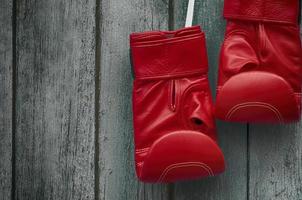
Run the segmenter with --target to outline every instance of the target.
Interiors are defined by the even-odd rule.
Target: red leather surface
[[[289,23],[293,24],[297,24],[298,20],[299,10],[299,0],[225,0],[224,9],[224,17],[230,19],[251,20],[271,22]]]
[[[216,133],[211,96],[208,83],[207,74],[208,68],[204,34],[199,27],[193,27],[165,33],[160,31],[154,32],[135,33],[130,35],[132,57],[135,76],[133,91],[133,111],[135,150],[136,171],[137,175],[141,181],[150,182],[172,182],[180,180],[212,176],[224,171],[224,157],[216,142]]]
[[[208,64],[206,51],[206,47],[204,44],[204,33],[199,31],[198,27],[192,27],[190,28],[183,29],[173,32],[153,32],[137,33],[131,34],[130,40],[132,56],[136,58],[133,59],[133,63],[136,79],[164,78],[196,74],[206,74]]]
[[[290,122],[300,120],[302,67],[302,51],[298,24],[286,24],[270,22],[228,19],[224,42],[221,49],[219,72],[216,105],[216,116],[221,119],[230,121],[249,122]],[[297,9],[298,0],[285,1],[287,6],[281,9],[279,14],[275,15],[276,19],[281,16],[287,16],[287,13]],[[230,10],[232,4],[237,4],[235,8],[247,6],[245,0],[225,0],[225,7]],[[262,8],[263,4],[258,1],[250,1],[256,4],[251,6],[256,13],[259,10],[267,10]],[[279,0],[264,1],[268,4],[281,5]]]
[[[172,182],[184,179],[192,179],[198,177],[203,177],[212,176],[223,171],[224,162],[222,152],[214,141],[204,134],[196,131],[184,130],[165,134],[154,142],[150,148],[144,160],[143,168],[139,169],[141,179],[150,182],[163,182],[167,181]]]

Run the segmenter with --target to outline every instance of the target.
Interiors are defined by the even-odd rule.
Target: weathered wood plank
[[[17,62],[16,123],[16,184],[15,199],[94,199],[94,121],[95,63],[95,0],[80,0],[66,1],[54,0],[50,1],[46,0],[28,0],[26,1],[17,1]]]
[[[131,97],[132,87],[131,69],[129,55],[129,33],[136,31],[142,31],[168,28],[168,1],[156,0],[149,1],[143,0],[133,0],[131,1],[122,0],[118,1],[103,1],[99,12],[101,12],[101,33],[100,37],[101,43],[100,50],[101,54],[100,59],[100,105],[99,142],[100,148],[99,152],[100,166],[100,183],[99,187],[101,200],[122,200],[129,199],[133,200],[150,199],[154,199],[159,200],[167,198],[167,187],[164,185],[139,184],[136,178],[134,169],[132,115]]]
[[[250,199],[261,200],[267,200],[302,199],[302,122],[284,125],[251,125],[249,137],[250,143],[250,162],[249,166],[250,172],[250,180],[249,184],[250,190],[249,195]],[[302,27],[300,33],[302,37]]]
[[[250,184],[250,194],[249,192],[250,199],[261,200],[267,200],[302,199],[302,137],[301,133],[302,127],[300,122],[299,124],[287,125],[251,125],[250,132]]]
[[[12,66],[13,56],[12,37],[13,33],[12,26],[12,1],[3,1],[0,5],[0,71],[0,159],[1,157],[0,166],[0,200],[6,200],[11,198],[12,172],[12,106]]]
[[[217,123],[219,143],[224,153],[227,167],[226,172],[222,175],[217,177],[196,181],[176,184],[175,189],[175,200],[199,199],[214,200],[218,200],[222,199],[227,200],[239,200],[246,199],[247,193],[247,143],[247,130],[246,125],[241,125],[223,122]],[[219,53],[224,34],[225,27],[225,23],[222,17],[223,0],[196,0],[195,6],[194,23],[192,24],[200,24],[206,34],[209,64],[209,78],[212,90],[212,93],[215,97],[215,89],[217,77]],[[180,0],[175,0],[174,7],[174,12],[175,28],[179,28],[184,25],[188,0],[184,1]]]

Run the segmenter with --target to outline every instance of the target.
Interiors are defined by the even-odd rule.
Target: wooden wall
[[[223,150],[227,163],[227,171],[221,176],[194,181],[189,181],[173,184],[144,184],[137,181],[134,173],[131,101],[132,75],[129,54],[129,33],[137,31],[183,28],[188,0],[17,0],[2,0],[0,6],[0,200],[88,199],[104,200],[267,200],[302,199],[302,123],[287,125],[259,125],[218,122],[219,143]],[[207,36],[207,43],[210,68],[209,76],[212,90],[215,94],[219,49],[224,36],[225,22],[222,17],[223,0],[196,0],[194,23],[201,25]]]

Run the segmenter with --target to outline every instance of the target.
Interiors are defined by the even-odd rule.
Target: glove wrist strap
[[[134,69],[135,77],[137,79],[145,79],[164,78],[181,77],[200,74],[206,74],[208,69],[208,64],[204,33],[201,31],[199,26],[195,26],[193,27],[185,28],[175,31],[159,31],[136,33],[130,35],[130,41],[132,57],[132,61]]]
[[[254,21],[271,22],[283,23],[292,24],[298,24],[299,6],[299,0],[241,0],[225,0],[224,5],[224,17],[227,19],[250,20]]]

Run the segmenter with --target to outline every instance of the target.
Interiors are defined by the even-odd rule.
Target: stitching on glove
[[[226,118],[230,120],[232,116],[233,116],[235,112],[242,108],[253,106],[263,107],[268,109],[274,112],[277,117],[280,123],[284,121],[282,115],[279,110],[275,107],[273,105],[261,102],[247,102],[245,103],[238,104],[232,107],[229,111],[226,116]]]
[[[191,71],[175,73],[171,74],[172,75],[166,74],[162,74],[150,76],[137,76],[136,79],[139,80],[159,79],[172,78],[178,78],[186,76],[193,76],[202,75],[207,72],[206,71],[208,70],[194,70],[196,71]]]
[[[184,163],[180,163],[172,164],[165,168],[165,169],[159,178],[157,182],[162,182],[165,178],[166,176],[171,170],[179,168],[192,167],[199,167],[203,169],[207,172],[209,176],[214,176],[213,169],[212,171],[211,167],[206,164],[202,162],[182,162]]]
[[[156,42],[157,43],[153,42],[155,44],[145,44],[142,42],[138,42],[133,44],[132,47],[133,48],[142,48],[147,47],[160,46],[168,44],[180,43],[192,40],[200,39],[204,39],[204,35],[202,34],[198,34],[198,36],[186,38],[185,37],[183,38],[177,38],[177,40],[174,40],[170,39],[172,41],[166,41],[169,40],[169,39],[165,39],[156,41]],[[145,43],[147,43],[146,41]]]
[[[146,148],[138,149],[137,148],[136,153],[141,153],[145,152],[149,150],[149,147]]]

